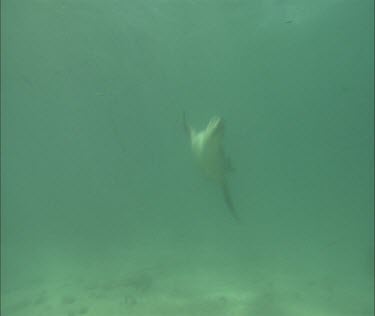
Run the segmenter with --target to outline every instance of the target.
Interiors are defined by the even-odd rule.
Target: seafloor
[[[1,316],[80,316],[118,316],[122,315],[137,316],[222,316],[343,316],[347,315],[360,316],[373,316],[373,306],[370,289],[363,288],[363,292],[359,292],[354,280],[350,278],[335,279],[315,271],[286,272],[269,266],[259,265],[248,269],[239,267],[234,274],[233,267],[217,263],[215,258],[207,259],[199,264],[176,260],[167,260],[165,256],[159,263],[141,263],[127,259],[95,260],[89,259],[85,262],[75,263],[61,261],[47,271],[19,286],[2,291]]]

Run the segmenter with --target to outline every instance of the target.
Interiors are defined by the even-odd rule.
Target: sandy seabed
[[[138,266],[134,263],[130,264],[117,262],[117,264],[84,264],[74,268],[63,265],[48,272],[46,276],[35,279],[15,288],[2,291],[1,316],[109,316],[127,315],[132,316],[201,316],[277,316],[341,316],[345,315],[362,316],[373,316],[373,306],[368,293],[341,291],[339,284],[332,283],[323,285],[314,279],[306,280],[277,272],[271,273],[264,269],[253,270],[251,274],[241,277],[241,272],[233,278],[233,271],[202,264],[198,266],[179,264],[172,267],[167,265]]]

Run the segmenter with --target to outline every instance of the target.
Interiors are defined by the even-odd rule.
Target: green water
[[[154,0],[127,1],[47,0],[2,0],[1,7],[1,273],[2,309],[7,316],[18,315],[203,315],[263,316],[330,315],[373,316],[374,213],[373,202],[374,178],[374,124],[373,1],[329,0],[308,1],[278,0]],[[212,115],[220,115],[225,121],[225,148],[236,170],[228,177],[234,203],[241,219],[239,224],[230,216],[218,187],[204,178],[194,164],[182,122],[183,111],[196,128],[204,128]],[[75,289],[73,299],[60,291],[64,283]],[[135,275],[136,281],[119,285],[125,276]],[[98,282],[101,294],[97,297],[89,291]],[[106,307],[100,306],[101,299],[109,298]]]

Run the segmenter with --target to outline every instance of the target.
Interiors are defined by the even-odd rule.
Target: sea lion
[[[227,178],[228,172],[233,170],[231,166],[229,158],[225,154],[223,146],[224,126],[223,120],[217,116],[212,117],[205,129],[201,131],[197,131],[188,124],[185,113],[183,115],[183,121],[185,130],[190,140],[191,150],[196,161],[200,168],[207,177],[215,182],[220,186],[223,193],[226,204],[233,217],[237,220],[240,220],[234,206],[229,190]]]

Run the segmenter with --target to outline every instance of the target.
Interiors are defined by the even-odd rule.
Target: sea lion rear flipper
[[[232,216],[238,221],[240,221],[240,219],[237,213],[233,203],[229,189],[227,184],[226,182],[222,184],[222,191],[224,196],[225,202],[227,206],[230,211]]]
[[[222,154],[224,158],[224,166],[226,171],[229,172],[234,172],[235,170],[235,168],[233,166],[232,161],[229,156],[226,155],[222,149]]]

